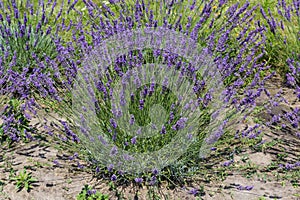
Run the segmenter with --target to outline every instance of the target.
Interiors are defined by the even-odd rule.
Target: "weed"
[[[25,168],[24,170],[19,173],[20,174],[13,177],[10,178],[11,180],[16,182],[16,189],[18,189],[18,191],[22,190],[24,187],[28,193],[32,188],[33,188],[32,183],[34,183],[38,181],[37,179],[32,177],[31,174],[31,172],[28,173]]]
[[[85,185],[82,189],[81,191],[76,197],[77,200],[107,200],[109,199],[108,195],[105,195],[95,190],[90,186],[89,185]]]

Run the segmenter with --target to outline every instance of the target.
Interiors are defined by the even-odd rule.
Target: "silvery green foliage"
[[[79,72],[72,93],[73,97],[72,103],[75,122],[80,126],[80,139],[98,161],[105,165],[113,164],[117,169],[131,173],[139,173],[156,169],[161,169],[177,161],[188,149],[195,140],[204,140],[206,136],[202,133],[199,138],[199,123],[200,117],[203,113],[200,108],[200,103],[212,101],[211,109],[215,116],[202,132],[208,131],[207,141],[197,141],[202,144],[201,155],[222,135],[218,130],[226,119],[219,116],[227,106],[222,95],[224,88],[222,78],[208,53],[200,49],[196,42],[180,33],[162,27],[155,29],[151,28],[129,31],[117,34],[106,40],[87,55],[83,62],[83,67]],[[192,70],[185,66],[176,65],[182,69],[176,69],[172,64],[152,63],[143,64],[138,61],[135,67],[122,72],[116,68],[111,67],[114,60],[128,52],[143,49],[163,49],[167,52],[173,52],[175,57],[182,57],[190,61],[192,66],[198,66]],[[100,82],[104,82],[107,74],[115,77],[107,91],[109,95],[108,100],[98,104],[97,93],[103,92],[103,87],[98,87]],[[193,87],[197,81],[197,72],[201,77],[209,92],[203,99],[198,97]],[[152,146],[159,145],[154,142],[147,144],[145,140],[151,141],[164,131],[162,140],[169,143],[161,145],[161,149],[157,150]],[[129,106],[133,105],[132,94],[139,99],[139,108],[133,109]],[[160,93],[155,92],[158,88],[151,89],[152,84],[162,86]],[[147,98],[149,96],[161,95],[168,99],[167,103],[159,97]],[[145,122],[150,114],[150,121],[142,125],[136,122]],[[117,145],[129,142],[129,138],[131,142],[130,146]],[[141,151],[142,145],[137,143],[141,143],[149,149]],[[174,111],[175,119],[167,116]],[[103,108],[112,110],[108,113],[104,112]],[[98,116],[100,114],[103,120],[99,121]],[[140,95],[136,92],[142,88]],[[132,116],[136,121],[131,122]],[[115,74],[109,73],[115,70]],[[125,62],[121,63],[127,67]],[[136,148],[136,152],[131,151]]]

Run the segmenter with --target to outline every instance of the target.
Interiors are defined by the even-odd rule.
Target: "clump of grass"
[[[101,193],[98,191],[97,191],[90,186],[89,185],[85,185],[82,189],[81,191],[76,197],[77,200],[107,200],[109,199],[108,195],[105,195]]]
[[[30,171],[30,173],[28,173],[25,168],[24,170],[19,173],[19,174],[14,177],[11,177],[11,181],[12,180],[16,182],[16,187],[18,190],[19,191],[23,189],[24,188],[28,192],[33,188],[32,184],[38,181],[36,180],[38,179],[33,178]]]

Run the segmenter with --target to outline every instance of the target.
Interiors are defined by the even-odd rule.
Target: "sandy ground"
[[[107,181],[96,180],[89,174],[82,171],[78,170],[74,162],[68,160],[66,156],[59,155],[58,151],[52,147],[42,143],[32,142],[21,147],[13,148],[6,152],[4,158],[2,151],[0,166],[7,166],[9,162],[13,168],[18,171],[27,166],[32,166],[28,171],[32,172],[32,176],[37,178],[38,182],[34,184],[34,188],[29,192],[22,190],[17,193],[14,183],[9,181],[9,172],[1,167],[0,180],[5,183],[0,194],[0,199],[23,200],[61,200],[76,199],[76,195],[80,192],[82,187],[86,184],[95,185],[95,189],[111,195],[110,199],[117,199],[107,186]],[[271,173],[267,174],[267,181],[257,177],[247,178],[237,173],[233,173],[227,177],[224,181],[217,181],[207,184],[195,181],[194,186],[200,185],[204,185],[205,195],[202,196],[203,199],[220,199],[256,200],[260,197],[265,197],[265,199],[270,199],[295,200],[300,198],[295,196],[300,192],[300,188],[294,188],[288,181],[284,183],[276,181],[276,179]],[[248,161],[258,166],[258,169],[263,169],[272,162],[275,158],[274,154],[258,152],[256,153],[248,154]],[[188,189],[177,188],[174,190],[169,190],[165,189],[157,190],[157,192],[169,199],[197,199],[188,193]],[[137,188],[130,186],[118,189],[124,193],[125,199],[137,199],[133,196],[138,192],[139,199],[148,199],[146,195],[148,189],[144,188]],[[236,189],[239,185],[244,186],[254,186],[251,191],[240,190]],[[235,165],[243,165],[242,156],[240,155],[235,157]],[[52,161],[55,159],[59,161],[60,166],[54,166]]]

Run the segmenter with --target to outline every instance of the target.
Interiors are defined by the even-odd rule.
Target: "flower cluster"
[[[299,17],[300,9],[300,5],[299,1],[295,0],[289,3],[284,0],[278,0],[276,7],[277,13],[272,13],[269,7],[267,14],[261,6],[260,10],[263,17],[267,22],[268,29],[272,34],[275,42],[275,40],[279,41],[278,45],[283,48],[287,48],[288,54],[283,54],[278,56],[278,60],[276,56],[271,58],[280,65],[280,62],[284,62],[284,70],[286,78],[287,85],[296,88],[296,93],[299,88],[300,78],[300,53],[299,49],[300,41],[300,34],[299,30],[300,24]],[[271,48],[274,46],[273,41],[266,44],[267,52],[271,52]],[[278,51],[274,53],[279,53]],[[275,15],[278,14],[278,16]]]
[[[76,67],[73,61],[73,69],[66,65],[67,55],[74,49],[64,47],[59,35],[59,26],[57,22],[60,18],[60,14],[56,15],[53,12],[58,8],[56,2],[51,2],[39,1],[38,6],[32,1],[28,1],[24,4],[19,1],[12,0],[10,1],[1,2],[0,23],[0,95],[10,97],[12,101],[19,101],[22,103],[19,115],[29,118],[29,113],[34,116],[39,108],[38,101],[45,98],[51,98],[57,101],[61,101],[59,90],[63,88],[62,85],[71,83],[72,77],[76,77]],[[27,122],[19,120],[15,114],[7,111],[2,115],[4,131],[13,141],[17,141],[23,133],[23,130],[19,128],[15,129],[16,126],[25,126]],[[55,33],[53,28],[57,28]],[[15,126],[11,123],[15,121]]]
[[[242,186],[240,185],[236,187],[238,188],[236,189],[241,190],[248,190],[248,191],[252,190],[254,186]]]
[[[287,170],[291,170],[296,169],[300,167],[300,162],[299,161],[297,162],[293,163],[295,164],[287,163],[285,165],[281,164],[279,164],[279,167]]]

